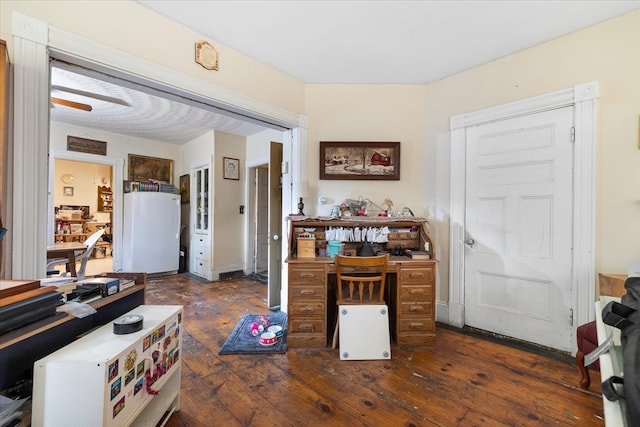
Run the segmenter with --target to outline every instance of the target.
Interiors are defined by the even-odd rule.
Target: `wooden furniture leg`
[[[581,374],[580,385],[583,389],[588,389],[590,385],[590,376],[588,368],[584,364],[584,354],[579,349],[576,354],[576,363]]]
[[[339,332],[339,321],[338,319],[339,315],[337,315],[336,320],[336,325],[334,331],[332,343],[332,349],[336,349],[337,348]]]
[[[70,252],[68,256],[68,263],[66,264],[66,268],[69,273],[70,273],[71,277],[76,277],[77,275],[76,270],[76,266],[75,251],[70,251]]]

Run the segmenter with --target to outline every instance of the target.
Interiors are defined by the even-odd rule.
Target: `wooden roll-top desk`
[[[328,331],[333,331],[336,319],[335,294],[335,265],[328,255],[327,234],[331,235],[331,229],[341,228],[349,234],[351,230],[371,227],[379,229],[384,227],[388,228],[387,243],[370,243],[375,252],[385,251],[391,254],[388,267],[385,301],[389,307],[391,335],[397,345],[410,346],[426,346],[435,343],[435,284],[437,260],[433,242],[427,230],[427,222],[424,218],[412,217],[351,217],[343,218],[290,216],[288,235],[288,346],[293,347],[324,347],[328,345]],[[354,256],[363,243],[359,241],[343,241],[343,253]],[[414,258],[403,254],[408,250],[413,250]],[[310,253],[308,249],[310,244],[314,250]],[[419,260],[416,251],[422,252]]]

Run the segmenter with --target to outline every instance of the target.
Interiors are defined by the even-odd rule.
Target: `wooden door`
[[[282,218],[282,197],[281,170],[280,166],[283,158],[283,147],[281,143],[271,142],[270,147],[269,178],[269,209],[268,213],[269,217],[269,260],[268,283],[268,306],[271,308],[281,305],[281,280],[283,264],[282,261],[282,232],[281,228]]]

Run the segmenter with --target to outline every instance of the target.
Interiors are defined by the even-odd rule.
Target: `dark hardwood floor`
[[[188,274],[148,279],[145,304],[179,304],[184,306],[185,330],[183,350],[181,410],[171,416],[166,426],[406,426],[604,426],[599,373],[592,372],[591,390],[585,391],[579,387],[580,375],[571,356],[546,355],[517,348],[445,327],[438,328],[436,345],[418,349],[392,346],[392,359],[376,361],[340,361],[337,349],[289,349],[286,354],[262,355],[218,355],[218,351],[242,315],[269,313],[266,303],[266,285],[245,279],[216,282],[205,282]]]

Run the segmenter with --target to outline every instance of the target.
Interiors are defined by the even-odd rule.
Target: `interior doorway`
[[[53,239],[54,243],[65,242],[83,242],[94,233],[100,230],[105,230],[103,235],[96,244],[92,254],[88,261],[85,274],[89,275],[102,273],[108,271],[113,271],[113,254],[112,199],[111,195],[104,195],[106,188],[110,190],[113,179],[113,167],[108,164],[104,164],[74,160],[55,158],[53,172],[53,204],[54,216]],[[64,266],[54,266],[54,270],[64,270]]]
[[[261,162],[252,166],[248,164],[248,175],[251,181],[248,187],[248,234],[246,246],[248,249],[246,265],[249,273],[268,285],[267,298],[268,308],[275,309],[280,306],[282,286],[282,252],[284,243],[282,241],[282,204],[283,200],[282,191],[282,174],[281,165],[283,157],[283,144],[271,141],[269,145],[269,160],[266,164]]]
[[[269,210],[269,165],[265,164],[253,169],[255,172],[254,180],[255,184],[255,209],[253,213],[253,220],[255,224],[254,249],[254,274],[266,280],[268,277],[268,255],[269,233],[269,226],[268,215],[263,214]]]
[[[571,248],[567,265],[571,265],[570,275],[562,280],[569,282],[565,288],[564,303],[569,310],[565,310],[565,320],[571,329],[568,334],[564,333],[559,350],[575,349],[575,328],[593,319],[593,302],[595,298],[595,261],[593,254],[595,243],[595,170],[597,109],[599,89],[597,82],[590,82],[561,90],[473,112],[469,112],[451,117],[451,157],[450,161],[451,181],[449,297],[443,317],[449,324],[462,327],[466,324],[467,297],[473,290],[467,292],[466,285],[468,261],[467,254],[473,258],[473,252],[478,246],[473,235],[474,219],[467,217],[467,194],[468,190],[467,168],[459,165],[465,165],[469,140],[474,138],[472,128],[571,106],[574,126],[569,131],[573,157],[570,207],[571,217],[570,234]],[[521,219],[541,229],[540,207],[544,204],[539,203],[536,211],[523,208]],[[531,243],[540,242],[541,233],[537,233],[536,240],[524,239],[525,246],[518,246],[518,251],[533,255]],[[497,174],[484,171],[484,176],[499,181],[505,169],[501,168]],[[542,199],[522,198],[524,204],[541,202]],[[485,148],[500,148],[500,144],[480,144]],[[495,137],[506,136],[511,133],[496,131]],[[557,345],[549,340],[544,340],[543,345],[548,346]],[[496,222],[487,210],[483,216]],[[485,298],[482,302],[485,307],[493,303]],[[501,285],[498,280],[493,282],[496,290]],[[526,161],[531,156],[523,156]],[[531,229],[523,229],[530,234]]]

